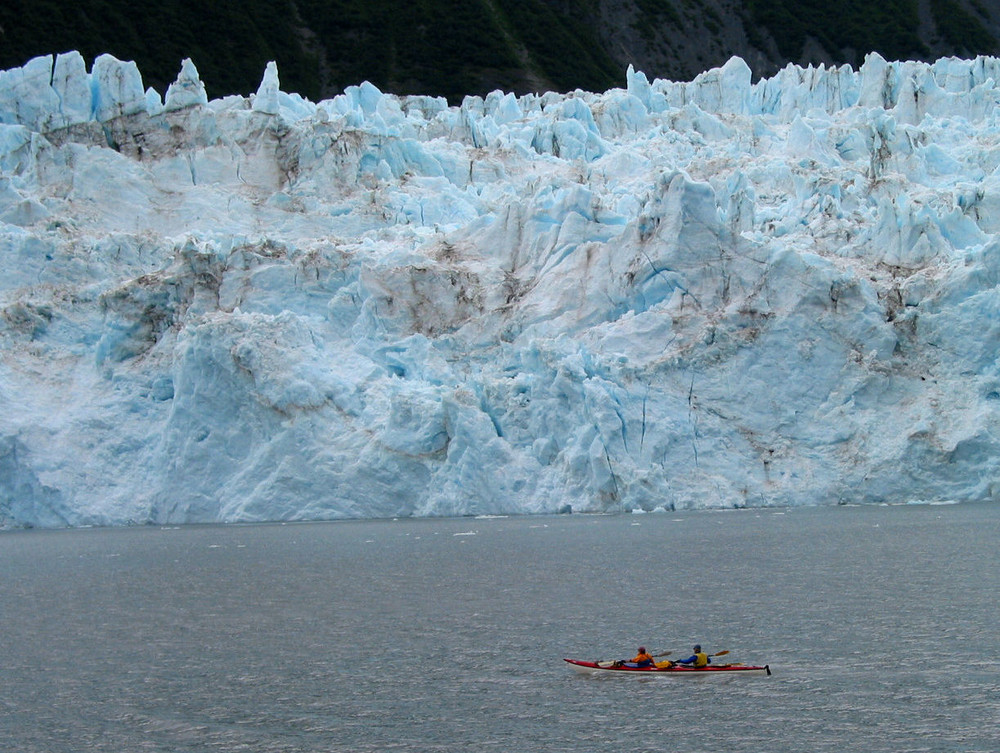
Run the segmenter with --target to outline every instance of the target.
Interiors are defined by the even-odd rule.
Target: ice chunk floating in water
[[[269,64],[256,94],[209,101],[194,63],[186,60],[165,96],[144,88],[136,65],[103,54],[88,68],[79,53],[65,53],[0,74],[0,475],[0,524],[38,526],[536,512],[995,499],[999,493],[1000,181],[996,175],[1000,63],[992,58],[897,64],[870,55],[861,69],[790,67],[756,84],[739,58],[686,83],[652,80],[630,68],[621,88],[602,93],[469,96],[459,108],[432,97],[392,97],[366,82],[318,104],[281,90],[278,67]]]

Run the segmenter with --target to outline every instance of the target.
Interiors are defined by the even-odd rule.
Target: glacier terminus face
[[[497,92],[450,107],[441,98],[389,96],[366,82],[318,104],[281,90],[277,67],[269,64],[256,95],[209,100],[194,64],[186,60],[165,96],[144,88],[137,66],[103,54],[88,69],[80,53],[38,58],[0,75],[0,521],[6,527],[162,523],[994,500],[1000,495],[1000,178],[1000,61],[993,58],[899,63],[870,55],[860,69],[790,67],[758,83],[738,57],[688,83],[652,80],[630,68],[623,89],[519,96]]]

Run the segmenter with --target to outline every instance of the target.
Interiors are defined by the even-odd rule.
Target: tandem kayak
[[[772,675],[768,665],[724,664],[710,665],[698,668],[674,664],[667,667],[647,666],[641,667],[629,666],[625,663],[605,661],[598,662],[572,659],[567,658],[563,660],[573,666],[577,671],[589,674],[603,672],[614,672],[644,674],[669,674],[674,676],[683,675],[704,675],[726,673],[739,673],[755,675]]]

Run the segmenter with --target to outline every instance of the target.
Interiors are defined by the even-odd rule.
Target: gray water
[[[3,533],[0,542],[0,746],[21,753],[232,751],[676,751],[681,752],[1000,751],[1000,554],[1000,506],[962,505],[677,513],[633,516],[567,516]],[[731,650],[725,660],[771,664],[773,677],[579,676],[561,658],[625,659],[638,645],[684,655],[697,640],[709,651]]]

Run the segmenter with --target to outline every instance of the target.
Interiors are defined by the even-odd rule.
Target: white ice
[[[0,526],[52,526],[328,518],[985,500],[1000,497],[1000,183],[999,60],[992,58],[895,63],[870,55],[861,69],[791,67],[757,83],[739,58],[688,83],[652,80],[630,68],[622,90],[520,96],[498,92],[450,108],[441,98],[388,96],[366,82],[319,104],[281,90],[277,67],[269,64],[256,94],[209,101],[195,66],[187,60],[165,96],[144,87],[136,65],[103,55],[88,68],[78,52],[36,59],[0,77]]]

